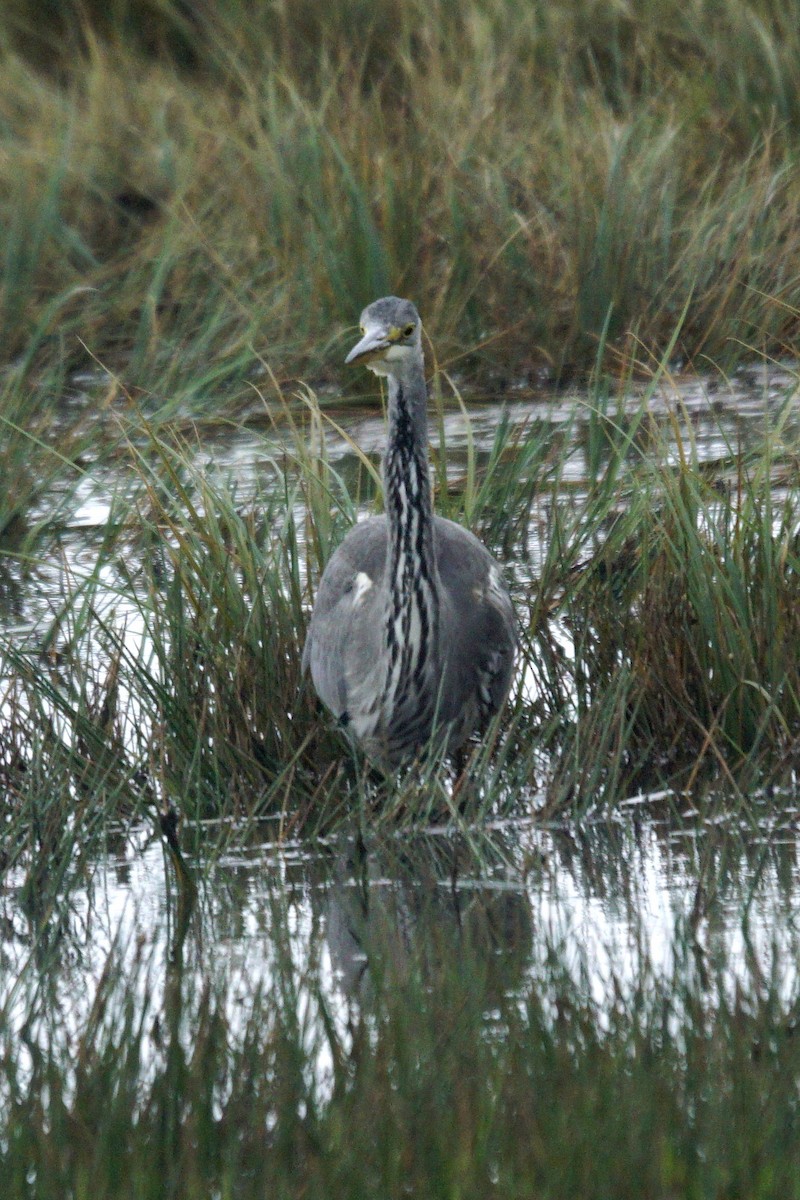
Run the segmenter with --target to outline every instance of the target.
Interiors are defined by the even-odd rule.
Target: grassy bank
[[[230,405],[262,353],[278,376],[326,377],[340,357],[339,334],[367,301],[389,290],[414,296],[446,361],[477,351],[473,369],[515,381],[534,370],[583,370],[592,363],[605,328],[610,368],[618,352],[661,353],[686,307],[677,354],[700,367],[762,350],[794,352],[800,296],[800,107],[800,11],[796,3],[654,4],[524,4],[509,0],[394,5],[346,0],[333,6],[227,3],[192,10],[179,3],[48,5],[13,0],[0,16],[0,353],[8,361],[27,354],[40,366],[85,366],[90,354],[124,375],[126,384],[163,404]]]

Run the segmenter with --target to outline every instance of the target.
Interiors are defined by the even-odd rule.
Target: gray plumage
[[[346,358],[388,377],[388,427],[383,473],[386,514],[355,525],[331,558],[320,582],[303,656],[319,697],[371,760],[386,771],[416,757],[439,731],[448,751],[458,750],[473,733],[481,731],[504,704],[511,683],[517,640],[514,612],[498,564],[471,532],[433,513],[427,453],[427,401],[419,315],[411,302],[390,296],[369,305],[361,315],[361,339]]]

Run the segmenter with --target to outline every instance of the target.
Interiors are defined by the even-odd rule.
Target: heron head
[[[377,375],[401,374],[405,366],[418,361],[422,358],[421,338],[421,322],[416,308],[410,301],[393,297],[386,297],[373,302],[364,309],[360,318],[361,339],[351,350],[344,361],[348,364],[358,363],[366,366]]]

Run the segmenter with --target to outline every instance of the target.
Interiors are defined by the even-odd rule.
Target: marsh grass
[[[280,377],[326,378],[331,338],[366,302],[387,291],[414,295],[446,362],[469,359],[471,371],[512,381],[543,365],[556,373],[588,370],[605,336],[608,370],[640,344],[658,359],[686,307],[677,354],[699,366],[793,347],[800,307],[798,213],[798,14],[794,4],[574,5],[563,11],[509,0],[477,0],[456,10],[446,3],[298,5],[218,4],[191,15],[180,3],[52,6],[49,25],[26,0],[3,9],[0,188],[0,342],[5,360],[31,355],[39,368],[85,366],[87,351],[140,389],[198,414],[212,409],[220,392],[243,397],[260,353]]]
[[[327,559],[362,506],[380,505],[373,460],[357,450],[355,470],[330,457],[328,436],[342,426],[307,389],[295,400],[280,390],[263,402],[272,415],[255,491],[241,497],[235,474],[202,463],[190,428],[130,408],[115,450],[115,467],[127,480],[80,575],[64,577],[62,606],[25,638],[4,638],[3,769],[8,799],[7,855],[41,885],[52,854],[76,865],[74,840],[94,841],[110,821],[154,820],[170,805],[185,819],[190,843],[209,818],[278,819],[281,837],[450,821],[456,825],[536,811],[562,819],[613,809],[631,793],[669,788],[696,806],[722,785],[733,805],[747,812],[750,792],[782,787],[796,771],[800,710],[798,512],[793,388],[765,409],[763,434],[709,466],[699,459],[691,422],[662,366],[634,406],[599,377],[564,429],[499,421],[492,444],[481,454],[468,432],[462,476],[447,480],[441,409],[450,385],[434,380],[432,420],[440,425],[436,508],[470,524],[508,564],[522,634],[518,678],[509,708],[472,760],[470,785],[454,800],[450,770],[434,755],[420,768],[383,782],[372,776],[319,706],[300,665],[309,605]],[[577,493],[564,476],[580,446],[587,480]]]
[[[73,408],[68,398],[70,389],[61,370],[35,386],[24,368],[7,375],[0,383],[0,549],[24,556],[35,544],[35,528],[38,523],[55,524],[57,507],[65,513],[69,507],[71,496],[84,474],[84,468],[96,431],[94,417],[83,404]],[[45,515],[41,508],[46,496],[49,510]],[[95,446],[91,455],[95,460],[100,456]]]
[[[633,454],[638,461],[629,474],[617,478],[612,496],[607,493],[602,475],[587,510],[575,522],[581,537],[592,531],[603,538],[586,569],[579,569],[563,593],[563,616],[575,642],[563,699],[574,696],[577,718],[566,738],[582,771],[576,776],[567,753],[558,772],[569,795],[583,792],[592,804],[598,797],[597,767],[604,755],[613,780],[612,793],[624,777],[630,789],[642,768],[644,788],[655,764],[675,781],[683,777],[689,790],[709,770],[722,773],[733,788],[745,793],[756,783],[751,773],[767,743],[776,781],[796,752],[798,683],[796,674],[797,552],[798,517],[793,464],[780,482],[774,455],[795,454],[781,442],[785,407],[754,456],[736,450],[709,475],[697,463],[689,426],[674,430],[677,452],[654,449],[651,437]],[[576,534],[568,525],[557,537],[562,569]],[[631,431],[620,431],[621,445],[633,447]],[[619,487],[626,495],[625,511],[616,510]],[[605,474],[616,475],[613,451]],[[603,754],[586,753],[603,744]]]

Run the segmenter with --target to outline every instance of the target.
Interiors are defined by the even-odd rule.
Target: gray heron
[[[303,655],[303,671],[308,670],[320,699],[374,765],[388,772],[418,757],[433,738],[450,753],[458,751],[472,734],[482,732],[504,704],[510,688],[517,645],[516,618],[499,564],[469,530],[434,514],[428,464],[427,401],[420,317],[410,300],[387,297],[370,304],[360,315],[360,339],[344,361],[363,365],[388,380],[388,432],[382,463],[385,513],[356,524],[330,558],[319,585]]]

